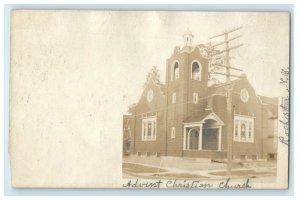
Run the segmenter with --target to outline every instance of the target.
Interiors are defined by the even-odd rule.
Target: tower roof
[[[188,28],[183,34],[183,36],[187,36],[188,35],[192,37],[194,37],[194,36]]]
[[[194,37],[190,30],[188,28],[183,35],[182,34],[184,45],[184,47],[191,47],[192,45],[192,38]]]

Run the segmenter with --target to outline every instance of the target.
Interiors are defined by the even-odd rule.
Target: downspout
[[[137,133],[136,128],[136,106],[135,104],[134,111],[134,136],[133,149],[134,155],[136,152],[135,148],[136,144],[135,146],[136,140],[136,131]]]
[[[189,54],[187,54],[187,73],[186,73],[187,78],[186,82],[187,80],[187,89],[186,87],[187,92],[186,103],[187,101],[186,108],[186,116],[183,116],[186,118],[188,115],[189,99],[189,84],[191,80],[192,80],[190,76],[191,76],[192,70],[190,64]],[[182,156],[181,154],[182,158],[184,154],[183,146],[182,148]],[[185,132],[184,131],[183,129],[183,133]],[[183,134],[183,138],[184,137],[184,134]],[[184,129],[184,125],[183,128]],[[184,142],[184,138],[183,139]]]
[[[165,142],[165,156],[167,156],[167,144],[168,146],[167,142],[168,136],[167,137],[168,133],[167,135],[168,131],[168,104],[169,88],[169,63],[167,58],[167,70],[166,75],[167,73],[166,82],[166,95],[165,93],[166,99],[166,111],[165,116],[166,114],[165,118],[166,118],[165,122],[166,120],[165,127],[165,133],[166,137]]]

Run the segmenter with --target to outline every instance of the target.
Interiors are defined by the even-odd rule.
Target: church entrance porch
[[[182,150],[216,150],[220,151],[221,149],[221,126],[220,126],[216,128],[203,128],[203,124],[194,124],[192,125],[185,125],[184,128],[184,143],[183,145],[184,149]]]
[[[184,122],[183,148],[183,156],[194,157],[223,157],[225,154],[221,156],[219,155],[221,150],[222,138],[222,127],[224,124],[220,118],[214,113],[210,112],[211,113],[207,113],[201,114],[203,115],[199,117],[194,115],[194,120],[189,120],[195,122]]]
[[[204,128],[202,131],[202,149],[205,150],[220,150],[219,147],[219,137],[220,131],[219,133],[219,128]]]

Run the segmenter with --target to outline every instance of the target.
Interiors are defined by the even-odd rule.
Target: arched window
[[[174,66],[173,67],[173,80],[175,80],[179,79],[179,66],[178,62],[175,62]]]
[[[201,66],[198,62],[194,61],[192,64],[191,77],[193,80],[201,80]]]
[[[192,150],[198,150],[199,136],[199,131],[195,129],[193,129],[189,131],[189,149]]]

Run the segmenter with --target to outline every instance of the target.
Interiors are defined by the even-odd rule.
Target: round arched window
[[[178,62],[175,62],[174,66],[172,67],[174,67],[173,70],[173,80],[175,80],[179,79],[179,66]]]
[[[201,80],[201,66],[199,66],[199,63],[195,61],[195,62],[192,63],[192,79],[197,80]]]

